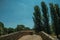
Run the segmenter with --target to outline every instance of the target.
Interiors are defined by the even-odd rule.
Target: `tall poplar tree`
[[[60,9],[58,4],[55,4],[55,11],[57,15],[57,27],[55,27],[56,31],[55,31],[58,36],[60,33]]]
[[[53,26],[55,33],[57,36],[58,38],[58,17],[56,9],[54,4],[50,3],[50,11],[52,20]]]
[[[44,20],[43,18],[44,25],[43,28],[44,26],[44,31],[49,34],[51,33],[49,23],[48,11],[48,8],[46,4],[44,3],[46,2],[41,2],[42,12],[43,12],[43,16]]]
[[[34,11],[33,16],[34,14],[33,18],[35,30],[37,32],[43,31],[42,30],[41,26],[42,28],[41,24],[41,14],[39,6],[36,5],[34,8]]]

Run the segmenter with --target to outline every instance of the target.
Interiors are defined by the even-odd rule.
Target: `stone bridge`
[[[17,40],[24,36],[29,35],[38,35],[33,33],[35,32],[33,31],[21,31],[17,32],[5,35],[0,36],[0,40]],[[49,35],[42,31],[43,32],[38,33],[38,34],[42,40],[57,40],[55,39]],[[34,38],[38,38],[38,36],[36,37],[36,36],[32,38],[36,39]],[[31,37],[29,37],[31,38],[33,37]],[[40,39],[39,38],[39,40],[40,40]]]

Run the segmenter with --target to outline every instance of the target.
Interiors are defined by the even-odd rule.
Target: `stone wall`
[[[38,34],[42,37],[43,40],[55,40],[55,39],[46,33],[42,31]]]
[[[21,37],[25,35],[32,35],[33,34],[32,30],[31,32],[27,32],[21,31],[22,32],[17,32],[5,35],[1,36],[0,35],[0,40],[17,40]]]

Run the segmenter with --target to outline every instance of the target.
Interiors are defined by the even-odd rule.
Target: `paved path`
[[[42,38],[38,35],[27,35],[25,36],[24,36],[18,39],[19,40],[42,40]]]

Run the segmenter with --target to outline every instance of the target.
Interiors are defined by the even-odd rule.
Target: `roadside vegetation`
[[[41,2],[41,5],[37,5],[34,7],[34,12],[33,13],[34,28],[32,28],[32,30],[35,30],[36,33],[39,33],[40,31],[43,31],[46,32],[47,34],[50,34],[50,35],[56,35],[58,39],[60,34],[60,8],[58,4],[53,4],[53,3],[50,3],[48,6],[45,4],[45,2]],[[0,35],[9,34],[9,33],[17,32],[17,31],[21,31],[21,30],[31,30],[29,27],[25,27],[25,25],[17,25],[17,27],[16,28],[7,28],[4,26],[4,23],[0,22]],[[48,6],[50,6],[48,7]]]

